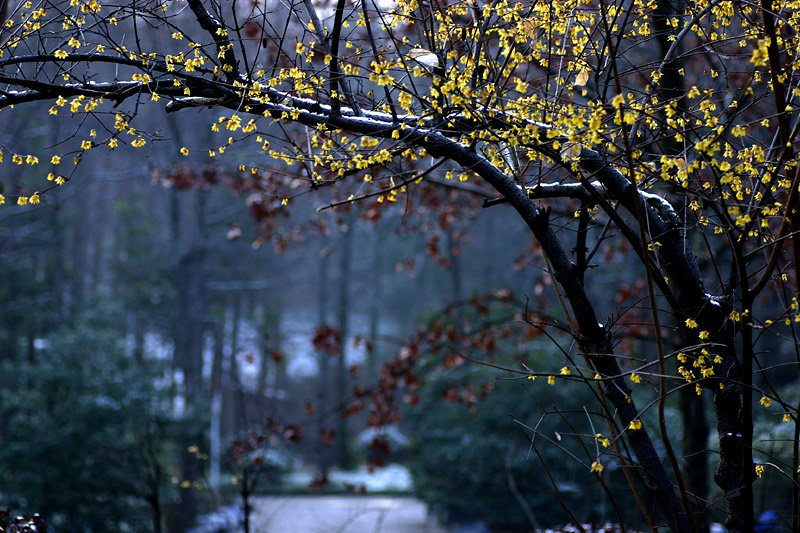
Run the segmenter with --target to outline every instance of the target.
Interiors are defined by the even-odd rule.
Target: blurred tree
[[[167,490],[165,425],[167,421],[162,402],[165,394],[152,386],[152,380],[125,352],[119,341],[119,328],[113,321],[116,314],[103,307],[96,316],[85,318],[73,328],[60,330],[41,340],[46,347],[39,350],[36,362],[16,363],[4,360],[2,371],[8,382],[0,392],[0,410],[7,421],[4,444],[0,450],[0,484],[3,488],[3,499],[14,508],[42,512],[50,523],[57,531],[94,531],[151,528],[160,532],[161,517],[160,508]]]
[[[557,348],[547,339],[531,333],[531,325],[514,320],[519,304],[507,293],[501,292],[471,299],[431,317],[414,350],[421,350],[415,370],[420,386],[411,386],[404,412],[413,430],[415,451],[411,468],[418,494],[439,516],[449,522],[483,521],[492,531],[524,531],[560,522],[591,523],[637,523],[633,494],[625,494],[624,464],[613,460],[601,476],[601,483],[580,474],[594,460],[597,447],[619,446],[606,436],[604,417],[585,408],[594,402],[594,387],[566,387],[556,381],[544,386],[524,376],[510,379],[504,369],[524,360],[526,365],[547,366]],[[588,420],[598,433],[576,436],[576,428],[584,427]],[[637,490],[646,494],[645,487],[637,482]]]
[[[574,343],[549,370],[508,370],[598,386],[595,406],[627,446],[613,458],[635,464],[654,500],[656,512],[638,500],[643,520],[679,531],[701,530],[718,504],[687,483],[666,414],[675,392],[683,388],[712,396],[719,456],[714,478],[725,498],[725,521],[731,532],[754,530],[754,484],[766,475],[792,478],[792,494],[784,518],[800,531],[799,447],[767,463],[759,460],[753,425],[764,409],[798,429],[798,397],[781,393],[771,380],[797,369],[800,356],[796,335],[800,215],[796,209],[800,176],[796,153],[798,127],[795,106],[798,7],[789,1],[739,5],[734,2],[595,1],[445,3],[426,1],[303,4],[214,2],[102,4],[94,0],[54,0],[41,5],[24,2],[9,14],[2,44],[0,109],[42,100],[52,104],[47,115],[73,115],[88,125],[38,153],[8,151],[11,164],[33,166],[48,159],[55,168],[46,181],[18,182],[0,198],[34,205],[73,174],[66,165],[127,144],[140,151],[160,136],[132,125],[145,102],[165,102],[168,113],[212,106],[220,111],[208,126],[222,137],[209,145],[180,147],[182,157],[237,153],[241,179],[229,186],[250,193],[247,206],[275,247],[283,249],[292,238],[275,228],[283,206],[309,189],[334,189],[323,207],[333,208],[357,201],[413,206],[446,198],[424,194],[432,184],[487,198],[486,207],[508,204],[536,242],[533,256],[550,281],[533,289],[558,301],[561,320],[540,323],[554,341],[564,328]],[[184,370],[189,399],[199,390],[198,317],[203,296],[191,265],[202,250],[175,233],[172,248],[186,247],[176,269],[182,323],[175,325],[176,364]],[[639,283],[639,299],[619,321],[614,313],[618,300],[594,288],[611,265]],[[427,241],[431,256],[453,261],[459,241],[449,232],[443,255],[436,235]],[[600,477],[612,454],[599,448],[585,475]],[[761,355],[763,338],[783,336],[780,353]],[[84,281],[102,279],[97,252],[86,265]],[[438,203],[445,228],[459,214]],[[657,413],[654,425],[641,422],[651,409]],[[650,339],[635,347],[617,340]],[[98,231],[92,241],[96,253],[103,239]]]
[[[579,474],[580,465],[571,459],[585,451],[573,440],[559,442],[560,431],[569,435],[570,429],[555,409],[541,416],[539,402],[547,402],[548,407],[556,406],[573,417],[590,398],[586,395],[570,395],[566,389],[554,390],[545,398],[533,398],[534,392],[522,382],[495,382],[498,372],[462,365],[457,372],[441,372],[431,377],[421,390],[419,403],[406,411],[415,432],[415,452],[411,467],[417,493],[436,515],[448,522],[460,523],[482,521],[493,531],[525,531],[545,525],[571,521],[570,513],[554,504],[553,489],[559,492],[558,499],[583,523],[620,522],[611,503],[594,480]],[[622,523],[636,523],[636,504],[632,497],[618,495],[613,503],[625,511]],[[508,414],[523,413],[527,418],[518,422],[537,429],[534,443],[539,456]],[[604,481],[617,492],[626,485],[624,476],[616,469],[604,474]],[[466,383],[473,384],[476,403],[471,409],[465,402],[469,395],[453,396],[455,390],[461,392]],[[559,480],[553,488],[548,475]],[[493,387],[491,391],[480,391],[480,386]]]

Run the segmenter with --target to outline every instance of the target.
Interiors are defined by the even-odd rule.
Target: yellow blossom
[[[229,130],[234,131],[238,129],[241,125],[241,119],[238,114],[233,114],[226,122],[226,128]]]
[[[758,66],[766,66],[768,59],[768,43],[767,39],[763,39],[758,41],[758,47],[754,49],[752,57],[750,61],[753,65]]]
[[[604,468],[602,464],[597,461],[596,461],[591,464],[591,472],[596,473],[600,473],[602,472]]]
[[[762,396],[762,397],[759,402],[762,406],[767,407],[767,408],[771,406],[772,400],[766,396]]]

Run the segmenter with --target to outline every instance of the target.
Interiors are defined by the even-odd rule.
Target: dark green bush
[[[124,353],[116,330],[94,323],[63,330],[44,339],[33,360],[3,361],[1,370],[6,384],[0,392],[0,418],[3,424],[0,451],[0,502],[24,513],[39,512],[56,531],[120,531],[131,527],[138,531],[149,530],[152,521],[145,499],[151,494],[154,462],[159,460],[159,394],[151,384],[151,378]]]
[[[414,459],[410,464],[417,494],[439,518],[449,523],[483,522],[494,531],[520,531],[570,522],[571,518],[559,502],[554,484],[564,504],[579,521],[599,523],[619,521],[597,478],[588,470],[597,450],[592,425],[598,426],[598,432],[607,429],[600,417],[588,414],[582,407],[596,405],[592,390],[584,384],[558,380],[551,387],[543,376],[533,381],[524,378],[508,380],[514,375],[462,359],[453,364],[452,351],[443,348],[444,355],[427,354],[421,358],[422,380],[418,404],[407,409],[406,417],[414,430]],[[542,342],[538,350],[532,342],[525,361],[529,368],[548,368],[551,373],[561,367],[560,354]],[[625,482],[614,460],[605,455],[603,478],[611,487]],[[500,355],[503,342],[498,338],[496,348],[488,354],[496,364],[521,369],[519,362],[510,357]],[[616,503],[636,522],[638,516],[635,503],[627,500]],[[465,351],[463,344],[458,349],[471,359],[487,359],[485,350]],[[551,484],[545,465],[555,480]],[[533,449],[530,442],[536,427]],[[629,491],[616,491],[628,497]]]

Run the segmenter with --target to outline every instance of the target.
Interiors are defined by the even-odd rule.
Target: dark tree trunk
[[[329,390],[329,355],[322,350],[317,354],[319,370],[317,381],[316,407],[317,411],[317,439],[316,443],[317,449],[318,465],[320,472],[323,476],[327,474],[330,468],[331,462],[330,452],[324,438],[324,433],[326,429],[326,413],[332,400]],[[330,264],[330,257],[327,248],[323,248],[320,254],[319,264],[318,311],[318,326],[323,326],[327,323],[329,308],[329,290],[330,276],[329,272]]]
[[[351,213],[347,218],[347,225],[341,236],[339,273],[340,279],[338,286],[339,293],[338,298],[337,320],[340,336],[340,345],[337,372],[337,395],[336,404],[339,409],[344,409],[347,396],[348,377],[347,356],[349,345],[350,293],[351,263],[352,244],[355,231],[350,224],[356,219]],[[343,469],[348,469],[352,467],[353,459],[350,452],[349,443],[349,430],[347,417],[338,416],[337,451],[339,466]]]
[[[174,273],[177,293],[177,306],[173,334],[175,350],[174,356],[177,367],[182,370],[184,382],[183,399],[187,414],[192,412],[203,392],[202,369],[204,286],[205,234],[203,226],[203,215],[205,208],[205,194],[197,191],[193,233],[185,237],[181,228],[184,222],[181,217],[179,200],[175,198],[172,206],[173,246],[179,253]],[[198,503],[194,483],[200,478],[202,471],[198,458],[189,448],[203,442],[202,433],[188,435],[186,441],[180,444],[181,484],[176,533],[182,533],[191,527],[198,512]]]
[[[703,396],[698,397],[693,387],[685,386],[679,390],[679,403],[682,414],[683,434],[682,450],[685,462],[685,469],[690,491],[695,497],[695,501],[708,501],[709,491],[709,477],[708,444],[709,428],[706,410],[706,404]]]
[[[369,341],[367,353],[367,377],[370,382],[378,378],[378,341],[380,321],[380,306],[382,298],[382,293],[380,281],[382,264],[381,259],[381,248],[380,243],[382,236],[379,224],[373,230],[371,266],[370,267],[370,286],[369,327]]]
[[[134,327],[133,335],[134,339],[133,356],[138,366],[143,368],[145,364],[145,348],[146,320],[142,312],[135,312],[133,328]]]

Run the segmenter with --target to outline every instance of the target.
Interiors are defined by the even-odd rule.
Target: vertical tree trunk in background
[[[49,256],[47,260],[47,271],[48,285],[52,287],[54,294],[55,319],[60,323],[65,323],[68,317],[65,307],[65,293],[64,286],[66,258],[64,243],[63,221],[61,219],[61,203],[58,199],[49,211],[48,209],[47,223],[51,231],[51,245],[48,251]]]
[[[86,289],[86,278],[88,265],[87,254],[88,246],[84,245],[88,236],[87,226],[89,222],[87,210],[79,209],[76,214],[76,218],[71,233],[71,259],[72,269],[70,303],[70,314],[74,316],[84,308]],[[84,199],[87,205],[93,205],[92,187],[86,187]]]
[[[108,206],[110,202],[110,188],[99,182],[94,186],[96,198],[92,205],[91,214],[92,221],[90,229],[91,243],[91,255],[89,265],[88,280],[91,287],[97,287],[104,281],[103,277],[104,269],[104,255],[106,235],[109,230],[109,222],[112,218],[108,212]]]
[[[452,287],[452,301],[457,302],[462,301],[463,295],[462,280],[460,260],[457,238],[453,234],[451,227],[446,233],[447,239],[448,258],[452,266],[450,271]]]
[[[35,365],[37,362],[35,344],[35,339],[36,333],[39,329],[40,323],[37,317],[33,316],[27,321],[29,330],[26,339],[26,354],[27,360],[31,365]]]
[[[338,410],[344,409],[347,394],[348,376],[347,355],[349,344],[349,308],[350,302],[349,298],[351,269],[351,258],[353,235],[355,231],[350,224],[356,219],[351,212],[347,218],[347,222],[341,236],[340,247],[339,281],[338,286],[337,324],[340,334],[340,345],[337,369],[337,394],[336,405]],[[349,443],[348,420],[338,412],[337,448],[338,462],[341,469],[351,469],[353,460],[350,452]]]
[[[372,248],[372,253],[369,278],[370,282],[369,331],[369,343],[367,353],[367,382],[374,382],[378,377],[378,340],[380,320],[380,304],[383,296],[380,283],[382,266],[381,261],[381,249],[380,242],[383,236],[378,222],[373,229],[371,246]]]
[[[185,413],[190,416],[203,391],[202,376],[202,318],[204,303],[204,261],[206,253],[203,220],[205,208],[205,193],[199,190],[196,194],[194,232],[186,237],[181,229],[183,223],[180,203],[176,198],[171,206],[173,247],[179,254],[174,274],[177,293],[177,306],[173,334],[175,349],[174,357],[178,368],[183,372]],[[199,479],[202,469],[195,454],[189,451],[190,446],[199,446],[204,440],[203,432],[187,435],[187,440],[180,445],[181,481],[180,500],[175,528],[176,533],[182,533],[192,526],[198,511],[196,491],[192,484]]]
[[[177,266],[179,259],[179,249],[175,247],[180,245],[183,232],[181,226],[181,198],[178,192],[173,189],[170,193],[168,208],[169,208],[168,221],[169,219],[170,244],[175,255],[173,268],[177,270]],[[171,363],[170,400],[174,409],[178,392],[175,376],[179,366],[177,339],[178,336],[177,325],[173,320],[173,327],[171,333],[173,344],[173,351]],[[173,272],[173,277],[170,282],[174,288],[177,284],[177,272]]]
[[[235,292],[234,301],[232,305],[232,319],[230,345],[230,372],[232,381],[236,385],[240,385],[240,376],[238,367],[239,361],[238,357],[239,347],[239,342],[242,305],[243,305],[241,295]]]
[[[266,315],[267,321],[267,330],[269,334],[269,350],[282,351],[282,303],[279,297],[275,297],[270,300]],[[286,389],[288,385],[288,377],[286,371],[287,364],[285,360],[279,361],[274,361],[268,356],[266,359],[267,367],[272,366],[275,370],[276,375],[275,384],[275,392]]]
[[[239,340],[243,301],[241,293],[237,292],[234,296],[232,315],[231,336],[230,343],[229,384],[233,392],[231,396],[232,402],[234,426],[234,435],[241,436],[242,432],[246,430],[246,419],[241,377],[239,366]]]
[[[259,353],[259,369],[257,379],[256,392],[261,400],[267,396],[268,380],[270,366],[269,359],[269,354],[271,343],[271,335],[268,325],[270,315],[267,304],[262,303],[257,306],[255,313],[255,319],[257,330],[257,338]],[[262,407],[264,403],[262,400]]]
[[[213,326],[213,358],[210,385],[211,406],[210,429],[210,467],[209,478],[212,489],[216,489],[220,484],[221,443],[223,438],[221,423],[223,400],[222,380],[224,351],[224,310],[221,317]]]
[[[702,501],[707,499],[709,495],[709,484],[708,471],[709,465],[707,449],[709,430],[704,397],[698,397],[693,388],[689,387],[681,387],[679,394],[679,404],[683,417],[683,437],[682,448],[685,461],[685,470],[690,492]]]
[[[256,403],[252,406],[260,415],[271,415],[278,411],[279,392],[287,388],[286,363],[273,358],[273,353],[281,352],[282,342],[281,322],[282,318],[282,306],[280,297],[264,297],[250,316],[256,317],[253,319],[257,332],[257,340],[259,359],[259,367],[255,390]]]
[[[496,240],[489,239],[485,244],[487,253],[483,257],[484,264],[483,267],[483,279],[481,283],[482,290],[495,290],[498,277],[496,273],[497,268],[496,265],[495,254],[497,253]],[[488,217],[486,235],[496,235],[498,232],[498,219],[495,217]],[[526,279],[533,277],[529,276]]]
[[[3,318],[3,322],[0,326],[4,332],[2,348],[0,348],[0,361],[7,360],[14,362],[18,359],[19,345],[19,332],[21,320],[20,314],[14,311],[4,313]],[[8,302],[15,302],[19,296],[20,288],[18,284],[13,283],[8,286]],[[10,254],[15,245],[11,243],[3,243],[0,249],[4,254]],[[3,256],[0,256],[1,261]]]
[[[326,412],[330,409],[331,397],[328,384],[329,378],[329,355],[322,350],[317,353],[318,365],[318,377],[316,401],[317,417],[317,439],[316,444],[319,470],[322,475],[326,475],[330,468],[331,460],[328,445],[324,442],[323,433],[325,429],[325,422]],[[330,264],[328,249],[323,247],[318,261],[319,271],[317,278],[319,282],[318,291],[318,326],[325,326],[328,317],[329,297],[328,291],[330,280],[329,272]]]
[[[146,320],[143,313],[139,311],[134,311],[134,319],[133,330],[134,344],[133,351],[134,359],[139,367],[144,367],[145,363],[144,350],[145,346],[146,324]]]
[[[3,315],[3,326],[7,333],[4,345],[0,349],[0,360],[5,359],[12,361],[17,361],[19,356],[21,340],[23,333],[24,314],[20,311],[15,310]],[[4,192],[19,190],[21,185],[20,170],[16,165],[4,173],[3,177],[8,180],[2,188]],[[7,257],[15,253],[18,248],[20,237],[14,234],[13,238],[3,239],[0,243],[0,252]],[[8,288],[8,296],[9,302],[16,302],[22,295],[21,287],[16,283],[12,283]],[[22,125],[19,118],[13,118],[6,133],[15,135],[21,133]],[[0,256],[0,269],[4,266],[2,254]],[[4,271],[0,270],[0,275]],[[7,4],[6,0],[5,9]]]
[[[236,357],[237,344],[233,337],[238,337],[238,328],[236,324],[239,318],[237,310],[239,303],[238,295],[234,292],[223,307],[222,314],[226,323],[230,322],[230,337],[225,337],[228,333],[228,326],[224,325],[222,330],[223,354],[221,383],[222,401],[222,435],[239,437],[240,433],[240,413],[238,407],[239,396],[238,389],[240,384],[239,379],[238,361]]]

